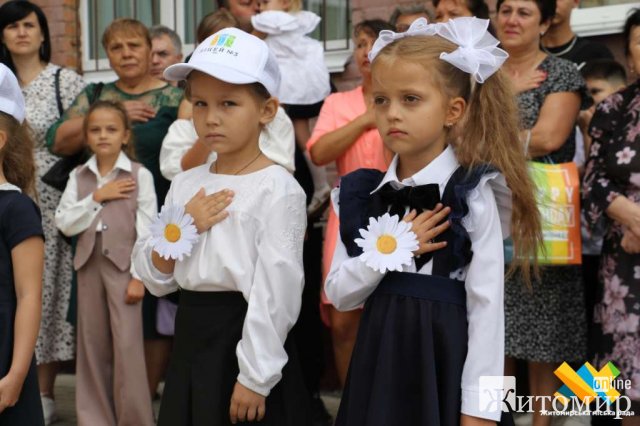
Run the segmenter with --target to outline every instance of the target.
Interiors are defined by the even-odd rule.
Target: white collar
[[[119,169],[124,171],[131,172],[132,168],[131,160],[127,157],[125,153],[121,151],[112,170],[107,173],[107,175],[113,172],[114,170]],[[94,153],[87,162],[84,167],[88,167],[97,177],[101,176],[98,169],[96,157]]]
[[[6,182],[1,184],[0,185],[0,190],[12,191],[16,191],[21,192],[20,188],[10,183]]]
[[[385,175],[379,185],[371,192],[372,194],[379,190],[382,186],[389,182],[395,187],[399,188],[403,186],[415,186],[435,183],[440,186],[441,192],[451,176],[459,166],[453,149],[449,144],[442,153],[422,169],[410,177],[399,181],[397,174],[397,169],[398,155],[394,157]]]

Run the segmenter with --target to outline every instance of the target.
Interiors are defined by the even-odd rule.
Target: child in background
[[[159,297],[180,288],[180,300],[176,320],[174,345],[158,420],[159,426],[226,425],[247,421],[276,426],[304,426],[308,424],[307,395],[299,366],[286,338],[299,314],[303,284],[302,248],[306,226],[305,194],[292,175],[279,163],[289,158],[273,156],[267,149],[280,150],[276,140],[266,148],[260,144],[262,130],[276,117],[278,103],[274,96],[278,93],[280,75],[276,61],[263,41],[236,28],[227,28],[208,38],[197,47],[188,64],[176,64],[165,70],[165,79],[187,80],[187,94],[193,106],[193,119],[198,136],[217,156],[216,161],[178,174],[173,180],[159,220],[165,217],[165,210],[178,212],[174,222],[168,221],[157,236],[139,239],[134,250],[134,263],[150,292]],[[194,221],[199,241],[193,243],[181,240],[184,229],[177,233],[178,239],[167,237],[167,231],[181,222],[180,217]],[[174,259],[159,256],[164,252],[158,241],[187,246],[190,257]]]
[[[84,121],[84,137],[94,156],[71,173],[55,217],[56,225],[67,236],[79,235],[73,264],[78,274],[78,302],[76,384],[76,406],[79,425],[118,424],[153,425],[153,419],[144,360],[142,326],[141,301],[144,295],[144,287],[132,265],[131,254],[137,235],[143,238],[156,213],[157,206],[152,174],[133,159],[134,153],[131,124],[121,103],[110,101],[97,101],[90,108]]]
[[[277,98],[285,106],[287,113],[293,122],[297,144],[304,154],[314,185],[314,194],[308,209],[309,215],[314,216],[323,210],[329,198],[330,188],[324,166],[317,166],[311,160],[306,148],[307,142],[311,135],[310,120],[318,116],[324,100],[331,92],[329,73],[324,61],[324,50],[322,44],[308,36],[318,25],[322,18],[311,12],[302,10],[302,0],[259,0],[260,12],[251,19],[255,34],[263,38],[277,59],[282,77],[281,85]]]
[[[4,426],[44,426],[42,406],[40,401],[34,353],[41,315],[41,298],[44,261],[44,241],[39,209],[25,193],[34,194],[35,166],[33,156],[33,145],[25,120],[25,103],[17,79],[5,65],[0,64],[0,424]]]
[[[517,108],[508,82],[498,70],[507,56],[487,30],[490,21],[459,17],[444,24],[429,25],[423,17],[413,23],[407,33],[382,32],[371,52],[375,120],[386,147],[396,154],[386,173],[364,168],[343,177],[333,199],[340,218],[340,235],[324,291],[338,309],[351,309],[365,303],[336,425],[489,425],[501,420],[501,406],[480,407],[479,377],[504,375],[503,239],[509,235],[509,222],[522,272],[528,277],[530,257],[542,239],[532,183],[526,173],[526,158],[518,137]],[[415,244],[404,249],[408,262],[373,269],[356,239],[370,220],[386,214],[389,208],[396,221],[403,216],[415,235]],[[402,254],[397,237],[387,234],[363,238],[374,243],[364,253],[381,260]],[[449,211],[450,206],[450,221],[437,225]]]

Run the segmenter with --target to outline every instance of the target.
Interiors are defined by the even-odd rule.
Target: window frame
[[[629,12],[634,8],[638,7],[638,3],[625,3],[625,4],[579,8],[573,10],[571,17],[571,25],[574,32],[582,37],[599,36],[603,35],[618,34],[622,32],[626,20]]]
[[[96,26],[89,15],[89,0],[80,0],[79,5],[79,16],[81,24],[81,45],[82,67],[86,82],[112,81],[117,78],[114,72],[109,69],[108,59],[91,58],[89,54],[90,50],[88,44],[91,39],[90,30]],[[184,39],[185,29],[185,2],[190,0],[160,0],[160,24],[173,29]],[[353,44],[351,39],[347,40],[325,40],[325,61],[330,72],[340,72],[344,70],[347,62],[353,51]],[[183,44],[183,52],[189,53],[195,48],[195,44]],[[349,1],[346,3],[349,8],[348,16],[351,12]],[[99,37],[95,42],[100,43]]]

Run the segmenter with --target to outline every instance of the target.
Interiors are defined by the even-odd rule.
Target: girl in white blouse
[[[217,425],[261,420],[263,425],[296,426],[308,424],[304,386],[297,361],[288,350],[287,335],[299,315],[303,282],[302,247],[306,226],[305,193],[284,167],[265,156],[260,144],[261,130],[276,117],[278,104],[274,96],[279,84],[279,69],[264,42],[238,29],[227,28],[201,42],[187,64],[177,64],[165,70],[165,79],[186,79],[188,96],[193,105],[193,119],[198,137],[218,155],[216,161],[180,173],[174,178],[164,206],[184,206],[186,213],[192,216],[199,235],[189,257],[181,261],[165,260],[154,249],[152,239],[139,240],[134,251],[134,263],[148,289],[158,296],[180,289],[180,304],[177,312],[174,346],[157,424],[175,426],[197,424]]]
[[[443,24],[428,25],[424,18],[414,22],[407,33],[381,32],[369,56],[371,62],[376,123],[386,147],[396,154],[386,173],[363,168],[343,177],[333,199],[340,218],[340,235],[325,286],[326,294],[337,309],[349,310],[365,303],[336,425],[490,425],[501,419],[501,406],[481,404],[481,376],[502,376],[504,359],[503,268],[503,239],[509,235],[509,223],[526,272],[529,258],[541,238],[532,185],[526,173],[524,150],[519,146],[516,110],[508,84],[498,70],[503,52],[486,30],[489,21],[462,18]],[[409,222],[416,237],[414,256],[388,270],[371,267],[370,258],[384,260],[400,246],[386,233],[372,240],[372,251],[362,250],[361,231],[371,219],[388,213]],[[448,212],[449,220],[437,226]]]
[[[134,155],[131,124],[121,103],[110,101],[98,101],[91,106],[84,121],[84,132],[87,143],[94,154],[85,164],[75,169],[71,174],[55,215],[56,226],[67,236],[78,236],[74,262],[78,280],[77,365],[77,384],[76,401],[78,425],[90,425],[103,423],[120,424],[152,425],[153,421],[146,374],[143,346],[141,301],[144,294],[144,287],[131,262],[131,254],[137,236],[144,237],[157,211],[152,173],[130,158]]]

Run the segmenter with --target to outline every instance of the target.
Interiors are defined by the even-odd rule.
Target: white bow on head
[[[373,62],[373,61],[380,51],[389,44],[397,40],[410,36],[422,35],[425,36],[432,36],[436,34],[436,29],[434,24],[429,24],[425,18],[419,18],[413,22],[407,31],[399,33],[389,30],[385,30],[381,31],[372,48],[368,55],[369,61]]]
[[[384,47],[397,40],[411,36],[431,36],[438,35],[458,45],[458,49],[450,53],[442,52],[439,58],[472,75],[477,83],[482,83],[497,71],[508,57],[508,53],[497,47],[500,42],[488,32],[489,20],[480,19],[473,17],[462,17],[452,19],[445,23],[429,24],[425,18],[420,18],[414,21],[405,33],[397,33],[387,30],[381,31],[369,54],[369,59],[371,63]]]
[[[473,17],[454,18],[440,25],[438,29],[438,35],[458,45],[458,49],[450,53],[444,53],[440,54],[441,59],[472,75],[478,83],[482,83],[499,69],[508,57],[508,53],[498,47],[499,41],[488,32],[489,20],[480,19]]]

